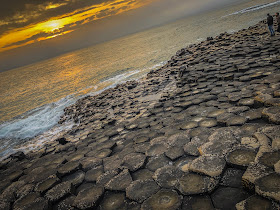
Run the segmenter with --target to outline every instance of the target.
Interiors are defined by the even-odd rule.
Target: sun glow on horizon
[[[52,21],[48,21],[44,23],[43,23],[41,27],[46,30],[44,31],[46,32],[52,32],[61,28],[64,26],[63,23],[63,21],[57,20],[50,20]]]
[[[67,34],[78,29],[78,27],[87,23],[97,20],[120,14],[146,5],[154,0],[145,0],[141,1],[129,0],[116,0],[112,1],[103,3],[80,9],[70,13],[67,13],[63,15],[51,18],[42,22],[37,23],[28,25],[24,27],[14,29],[7,31],[0,38],[0,52],[9,50],[20,47],[40,41],[49,39]],[[55,8],[60,5],[48,5],[48,8]]]

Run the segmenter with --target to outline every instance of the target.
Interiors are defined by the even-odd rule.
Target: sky
[[[109,40],[165,23],[188,15],[230,2],[230,0],[9,0],[1,3],[0,12],[0,72],[13,68],[29,64],[38,61],[46,59],[71,51]]]

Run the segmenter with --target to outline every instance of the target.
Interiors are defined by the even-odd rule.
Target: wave
[[[270,3],[268,3],[257,5],[243,9],[239,11],[237,11],[228,15],[222,17],[225,17],[235,15],[246,13],[255,11],[269,7],[276,6],[274,5],[280,4],[280,0]]]
[[[133,79],[139,79],[148,71],[162,66],[167,62],[161,62],[151,67],[130,71],[110,77],[94,86],[84,88],[80,93],[76,93],[65,97],[56,102],[51,103],[31,110],[16,118],[0,125],[0,160],[12,153],[19,150],[26,152],[41,147],[47,142],[55,140],[62,133],[70,130],[75,125],[71,122],[67,122],[62,125],[58,125],[58,122],[63,114],[65,108],[75,103],[78,99],[87,95],[96,95],[106,90],[114,87],[117,85]],[[86,94],[82,95],[81,94],[84,90],[92,90]]]

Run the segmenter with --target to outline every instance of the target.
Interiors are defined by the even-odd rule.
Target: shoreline
[[[231,34],[225,33],[179,50],[164,66],[147,74],[145,78],[120,84],[97,95],[84,97],[66,109],[60,123],[71,120],[79,124],[55,141],[48,144],[38,151],[26,154],[19,152],[0,162],[1,179],[0,188],[0,209],[84,209],[116,209],[122,207],[126,209],[195,209],[199,206],[211,209],[253,209],[254,205],[259,206],[267,206],[273,209],[280,208],[280,91],[280,55],[279,33],[274,37],[269,37],[266,24],[262,22]],[[165,198],[167,202],[159,202]]]

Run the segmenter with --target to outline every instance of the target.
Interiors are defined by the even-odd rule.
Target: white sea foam
[[[0,138],[11,138],[22,139],[31,138],[47,130],[56,125],[60,117],[63,113],[63,109],[68,106],[74,103],[75,99],[73,95],[70,95],[56,102],[42,106],[32,110],[25,113],[21,116],[11,121],[4,123],[0,126]]]
[[[133,79],[136,80],[140,78],[143,76],[142,72],[146,72],[150,70],[158,68],[166,64],[168,62],[164,61],[166,62],[161,62],[150,67],[140,70],[139,69],[123,73],[107,79],[100,83],[99,82],[99,86],[100,86],[107,83],[110,84],[103,89],[98,91],[94,91],[88,94],[92,96],[95,95],[96,95],[104,91],[105,90],[112,88],[119,84],[124,83],[128,81]],[[95,89],[97,89],[96,87]]]
[[[222,17],[225,17],[235,15],[246,13],[255,11],[269,7],[276,6],[274,5],[280,4],[280,0],[270,3],[263,4],[257,5],[243,9],[239,11],[237,11],[228,15]]]

